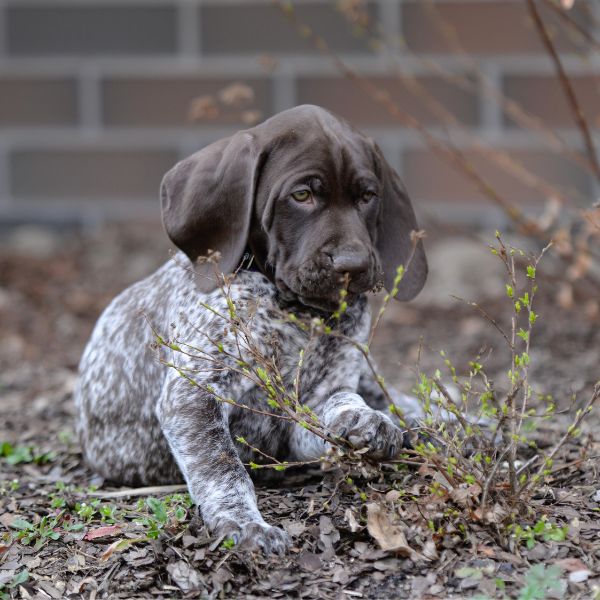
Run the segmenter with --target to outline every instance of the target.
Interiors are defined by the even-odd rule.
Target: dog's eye
[[[299,191],[292,192],[291,197],[298,202],[304,202],[308,201],[311,197],[311,192],[308,190],[297,190]]]
[[[363,202],[367,202],[367,203],[377,199],[377,193],[373,191],[367,191],[363,193],[362,198],[361,198]]]

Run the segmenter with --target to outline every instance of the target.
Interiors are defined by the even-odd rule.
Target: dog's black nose
[[[369,257],[365,252],[353,251],[343,251],[333,257],[333,266],[335,271],[339,273],[348,273],[351,275],[361,274],[368,270],[370,264]]]

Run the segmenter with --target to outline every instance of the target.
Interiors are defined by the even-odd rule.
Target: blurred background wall
[[[522,0],[374,0],[370,2],[302,0],[277,6],[267,0],[0,0],[0,222],[42,221],[97,223],[107,219],[158,220],[158,188],[162,176],[177,160],[212,141],[299,103],[317,103],[343,115],[380,142],[390,162],[398,168],[418,205],[438,217],[493,219],[498,213],[469,180],[438,159],[422,138],[345,76],[312,36],[319,33],[345,62],[389,94],[395,104],[467,155],[502,194],[518,205],[541,206],[552,194],[525,177],[504,172],[479,144],[505,152],[536,176],[563,191],[575,203],[588,204],[600,195],[592,176],[577,160],[567,160],[540,123],[558,132],[567,146],[582,149],[582,142],[551,63]],[[600,40],[600,1],[580,0],[567,14],[574,24],[568,24],[548,2],[538,2],[577,91],[589,125],[598,132],[600,125],[600,57],[591,39]],[[514,100],[540,127],[523,127],[501,105]],[[501,90],[506,100],[488,90]]]

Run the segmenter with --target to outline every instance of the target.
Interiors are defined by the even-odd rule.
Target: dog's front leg
[[[385,414],[368,406],[359,394],[348,391],[341,391],[333,394],[317,406],[315,411],[325,429],[329,435],[347,440],[355,449],[368,448],[371,457],[382,459],[395,457],[407,443],[406,433],[401,429]],[[296,427],[292,434],[292,451],[296,460],[308,460],[317,458],[323,455],[328,446],[321,438],[301,427]]]
[[[157,416],[175,459],[187,483],[192,498],[197,504],[208,528],[218,536],[226,535],[232,538],[236,544],[245,549],[262,549],[265,553],[284,552],[290,542],[284,530],[269,525],[264,521],[258,509],[253,484],[236,451],[229,431],[227,415],[227,405],[216,398],[228,398],[232,388],[216,377],[203,382],[199,387],[192,386],[189,381],[174,374],[169,376],[165,383],[157,410]],[[227,379],[227,374],[220,379]]]

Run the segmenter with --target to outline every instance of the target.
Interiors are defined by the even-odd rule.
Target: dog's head
[[[337,305],[342,282],[347,278],[350,297],[374,288],[381,282],[391,292],[398,267],[406,264],[413,250],[410,234],[417,226],[411,203],[398,176],[385,159],[376,144],[330,112],[315,106],[302,106],[280,113],[255,127],[214,143],[176,165],[165,175],[161,188],[163,221],[170,239],[194,261],[212,250],[221,253],[219,268],[224,273],[232,272],[239,264],[246,247],[251,249],[262,271],[273,280],[286,298],[319,308],[331,309]],[[398,287],[397,300],[409,300],[418,294],[427,279],[427,263],[420,239],[416,245],[410,266]],[[217,286],[208,270],[199,282],[204,292]]]

